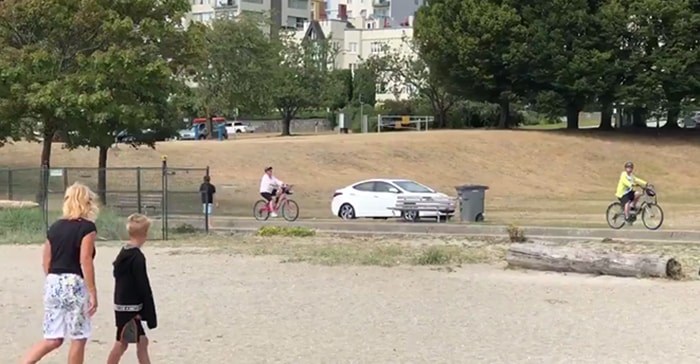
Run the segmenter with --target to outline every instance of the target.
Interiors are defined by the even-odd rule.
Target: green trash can
[[[479,222],[484,221],[485,197],[485,191],[489,189],[489,186],[477,185],[464,185],[455,187],[456,188],[460,205],[459,209],[460,213],[460,220],[464,222]]]

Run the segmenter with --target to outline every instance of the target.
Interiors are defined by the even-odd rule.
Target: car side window
[[[391,192],[390,188],[396,188],[394,187],[388,183],[384,182],[375,182],[374,187],[374,191],[377,192]]]
[[[353,188],[359,191],[367,192],[371,192],[374,191],[374,186],[375,182],[365,182],[357,185],[353,186]]]

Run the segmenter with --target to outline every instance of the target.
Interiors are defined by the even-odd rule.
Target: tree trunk
[[[647,128],[647,125],[644,113],[644,109],[642,108],[637,107],[632,110],[632,125],[637,128]]]
[[[579,107],[573,103],[569,103],[566,108],[567,129],[579,129]]]
[[[669,102],[667,113],[667,121],[663,128],[664,129],[679,129],[678,120],[680,113],[680,101],[674,101]]]
[[[282,129],[281,136],[290,136],[291,134],[291,123],[293,118],[289,113],[285,113],[284,117],[282,121]]]
[[[97,187],[98,191],[97,191],[100,201],[103,205],[107,205],[106,193],[107,163],[108,152],[109,148],[107,147],[99,147],[98,173]]]
[[[207,108],[206,111],[206,129],[207,133],[206,135],[206,139],[213,139],[213,123],[209,108]]]
[[[612,102],[608,101],[602,101],[601,104],[602,107],[601,112],[601,116],[600,123],[598,128],[602,130],[612,130],[613,128],[612,122],[613,114],[613,106]]]
[[[510,101],[508,97],[504,95],[505,96],[501,96],[499,103],[500,107],[500,111],[498,128],[502,129],[506,129],[510,127]]]
[[[45,122],[42,138],[42,145],[40,178],[38,189],[36,196],[36,202],[43,205],[48,189],[48,183],[52,146],[53,139],[55,132],[52,128],[47,128],[47,122]]]
[[[506,261],[510,266],[528,269],[561,272],[571,272],[589,274],[599,274],[626,277],[660,277],[677,279],[682,276],[681,264],[673,258],[654,254],[629,254],[612,251],[592,250],[578,248],[527,243],[521,244],[512,244],[506,255]]]

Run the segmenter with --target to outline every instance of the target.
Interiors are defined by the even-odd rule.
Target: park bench
[[[444,216],[445,222],[454,212],[456,208],[456,203],[455,199],[449,197],[441,198],[428,198],[420,196],[404,195],[398,195],[395,206],[389,208],[390,210],[399,211],[401,212],[401,217],[406,221],[412,221],[414,222],[420,220],[421,212],[433,212],[438,223]]]
[[[140,200],[137,194],[121,194],[116,196],[116,203],[112,205],[114,207],[120,210],[120,212],[124,212],[124,210],[129,209],[133,212],[139,212],[139,203],[141,208],[141,213],[148,215],[150,211],[153,216],[162,209],[163,199],[162,194],[145,194],[141,195]]]

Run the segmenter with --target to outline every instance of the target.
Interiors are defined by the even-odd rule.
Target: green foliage
[[[361,64],[355,71],[352,80],[352,104],[359,105],[361,103],[368,105],[375,105],[376,101],[376,93],[378,78],[377,71],[367,64]]]
[[[290,227],[268,226],[263,226],[258,230],[257,235],[265,237],[268,236],[300,237],[306,237],[315,236],[316,232],[315,230],[303,227]]]
[[[523,89],[522,84],[524,77],[527,32],[517,11],[506,2],[496,2],[488,0],[436,0],[419,10],[415,27],[416,42],[421,55],[435,78],[445,89],[470,100],[484,101],[501,104],[500,127],[508,127],[510,123],[509,116],[510,103],[517,92]]]
[[[258,19],[244,17],[236,20],[215,20],[210,28],[206,28],[203,39],[203,56],[198,61],[194,79],[198,85],[196,91],[198,111],[208,117],[235,114],[235,109],[247,113],[258,113],[270,108],[272,101],[270,95],[275,86],[274,81],[270,76],[270,70],[276,68],[279,61],[279,47],[262,30]]]
[[[271,93],[274,106],[278,109],[282,118],[282,135],[291,135],[291,122],[300,110],[310,108],[327,107],[337,102],[342,95],[345,89],[341,83],[333,82],[332,71],[338,50],[333,43],[326,40],[316,40],[306,39],[300,42],[295,39],[282,37],[281,40],[282,58],[272,72],[272,76],[275,86]]]
[[[0,8],[0,113],[4,120],[28,132],[38,131],[43,137],[45,146],[41,164],[50,162],[50,143],[56,133],[71,136],[65,140],[69,148],[92,147],[101,148],[99,166],[106,166],[106,149],[113,144],[116,133],[125,130],[133,133],[152,128],[158,132],[174,133],[173,121],[178,119],[178,95],[183,93],[184,85],[177,75],[185,71],[190,57],[196,50],[191,38],[193,31],[183,30],[180,20],[189,7],[188,1],[127,0],[109,4],[100,0],[68,1],[64,0],[3,1]],[[12,137],[18,134],[15,128]],[[154,140],[145,142],[152,145]]]

